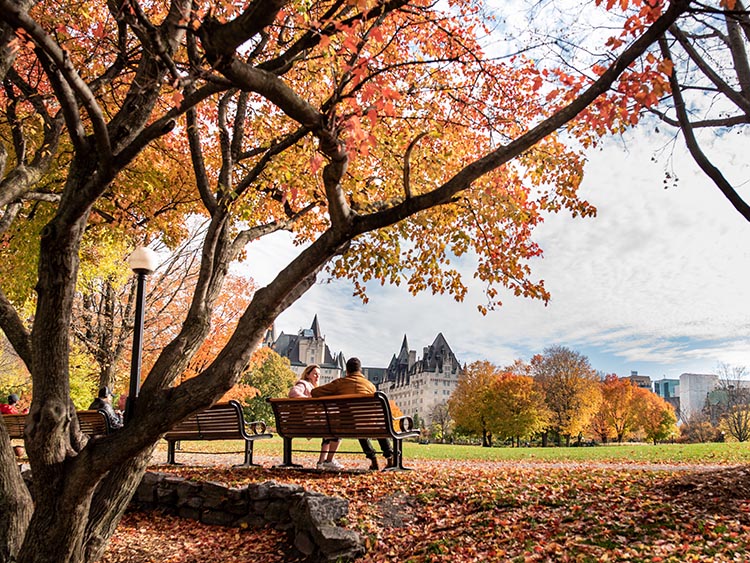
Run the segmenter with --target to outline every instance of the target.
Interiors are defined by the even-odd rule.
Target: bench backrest
[[[237,401],[232,400],[226,403],[218,403],[204,410],[194,414],[177,424],[163,436],[169,441],[188,440],[192,439],[205,440],[216,440],[243,437],[247,437],[245,429],[243,412],[241,406]]]
[[[81,431],[81,432],[90,436],[103,435],[109,434],[111,431],[110,425],[105,413],[97,410],[76,411]],[[1,416],[8,430],[11,439],[24,439],[24,431],[27,414],[12,414]]]
[[[112,429],[110,426],[108,418],[104,412],[99,410],[86,410],[82,411],[75,411],[78,419],[81,432],[90,436],[106,435],[111,433]]]
[[[2,414],[2,419],[6,426],[8,432],[11,439],[23,439],[24,433],[26,414]]]
[[[401,438],[418,436],[420,432],[411,430],[401,431],[394,428],[392,412],[386,395],[377,391],[374,395],[341,395],[317,398],[272,398],[268,400],[273,409],[276,421],[276,432],[283,437],[295,437],[312,438],[317,437],[362,438],[385,438],[394,437]]]

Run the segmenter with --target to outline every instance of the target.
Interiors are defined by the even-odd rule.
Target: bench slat
[[[168,464],[175,464],[175,456],[176,442],[196,440],[200,441],[211,440],[232,440],[240,439],[245,442],[245,461],[242,466],[256,465],[252,462],[254,440],[271,438],[272,434],[265,432],[265,423],[259,422],[245,423],[241,405],[236,401],[232,400],[227,403],[219,403],[197,413],[178,423],[163,436],[168,443]],[[250,426],[250,432],[246,429]]]
[[[324,438],[328,437],[349,438],[392,438],[394,442],[394,454],[396,458],[397,468],[402,469],[402,439],[410,437],[419,437],[419,430],[400,430],[401,426],[395,428],[391,409],[386,395],[377,391],[374,395],[344,395],[315,398],[272,398],[268,400],[273,409],[276,423],[276,432],[285,439],[284,446],[284,465],[295,466],[291,461],[291,441],[295,438]],[[411,428],[411,417],[402,417],[407,423],[406,427]]]
[[[81,432],[90,436],[108,435],[111,431],[108,420],[104,411],[95,410],[76,411]],[[8,430],[11,439],[23,439],[27,414],[12,414],[10,415],[0,415]]]

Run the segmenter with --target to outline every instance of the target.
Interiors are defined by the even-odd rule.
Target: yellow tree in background
[[[529,438],[542,431],[548,426],[551,414],[544,403],[544,395],[532,377],[517,374],[505,370],[496,376],[490,387],[489,416],[490,426],[498,439],[511,439],[519,446],[521,439]]]
[[[485,361],[478,361],[469,365],[459,378],[458,383],[448,402],[449,412],[458,429],[481,436],[483,447],[492,447],[491,415],[493,408],[492,386],[498,374],[497,368],[492,363]]]
[[[635,406],[635,386],[629,379],[618,378],[615,374],[610,374],[601,382],[602,402],[597,417],[602,419],[608,434],[614,435],[617,442],[622,442],[627,433],[638,426],[637,413]]]
[[[549,429],[557,434],[558,445],[563,436],[566,440],[566,445],[570,444],[571,437],[579,437],[589,426],[601,403],[601,392],[599,388],[599,378],[586,357],[565,347],[555,346],[545,349],[543,353],[532,358],[531,369],[535,380],[544,393],[545,403],[551,413]]]

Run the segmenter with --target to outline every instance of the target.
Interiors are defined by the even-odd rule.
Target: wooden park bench
[[[274,413],[276,424],[276,431],[283,439],[283,463],[281,467],[300,467],[292,462],[292,439],[297,438],[325,438],[330,437],[362,439],[367,438],[380,438],[393,439],[394,465],[391,469],[404,470],[402,459],[402,439],[420,436],[419,429],[413,429],[413,418],[406,416],[394,418],[387,396],[381,392],[377,392],[373,395],[341,395],[316,398],[268,398]]]
[[[81,431],[90,436],[98,436],[110,434],[113,430],[110,424],[109,419],[104,411],[100,410],[85,410],[76,412]]]
[[[92,436],[106,435],[110,433],[111,429],[108,418],[103,411],[95,410],[76,411],[81,431],[85,434]],[[5,424],[11,439],[24,439],[24,431],[27,414],[3,414],[2,419]]]
[[[204,410],[194,414],[174,426],[164,437],[168,444],[168,456],[167,463],[175,466],[175,450],[179,441],[226,440],[242,439],[245,443],[245,454],[244,463],[237,466],[253,466],[253,444],[255,440],[272,438],[272,434],[266,432],[266,424],[262,421],[249,422],[245,421],[241,405],[237,401],[231,400],[226,403],[218,403]]]

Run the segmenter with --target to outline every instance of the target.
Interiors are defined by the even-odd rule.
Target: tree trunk
[[[83,561],[88,562],[98,561],[103,554],[109,539],[113,535],[120,520],[126,508],[142,479],[154,448],[151,447],[110,472],[97,489],[92,500],[88,521],[83,541]]]
[[[11,442],[4,425],[0,422],[0,507],[0,536],[4,541],[0,543],[0,563],[8,563],[15,561],[23,540],[33,509],[32,499],[22,477],[11,446]]]
[[[80,457],[70,458],[58,468],[58,478],[34,482],[34,489],[37,500],[24,542],[17,559],[17,563],[91,563],[100,559],[144,473],[153,450],[151,447],[113,469],[103,477],[90,473],[82,466],[90,463],[85,452]]]

